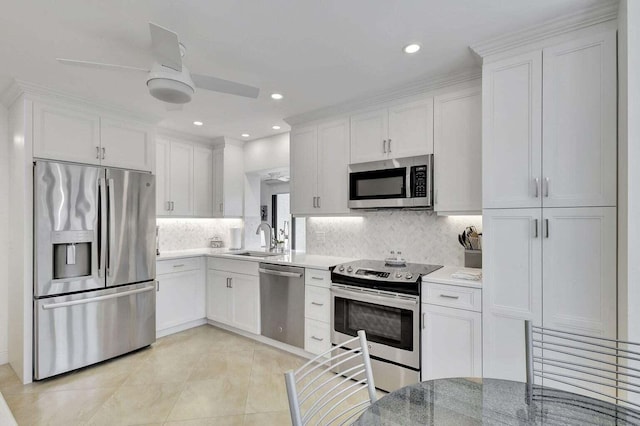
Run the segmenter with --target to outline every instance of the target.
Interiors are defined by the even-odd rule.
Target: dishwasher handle
[[[258,268],[259,272],[262,273],[266,274],[279,276],[284,277],[300,278],[304,275],[303,274],[299,272],[290,272],[275,270],[263,268]]]

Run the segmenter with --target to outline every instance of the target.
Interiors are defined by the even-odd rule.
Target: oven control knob
[[[407,273],[406,275],[406,279],[409,280],[413,278],[413,275],[411,273]]]
[[[344,272],[345,269],[343,265],[342,264],[339,268],[339,272]]]
[[[353,272],[353,269],[350,265],[347,269],[348,274],[349,273]]]
[[[402,277],[402,273],[398,272],[395,274],[396,279],[397,278],[401,278]]]

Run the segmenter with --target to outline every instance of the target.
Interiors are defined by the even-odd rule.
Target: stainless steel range
[[[439,265],[429,265],[409,263],[398,266],[391,266],[384,261],[363,260],[336,266],[332,272],[331,298],[332,320],[332,330],[331,337],[333,346],[341,344],[357,335],[357,331],[361,329],[366,331],[376,387],[389,391],[420,381],[420,287],[421,277],[443,267]],[[333,367],[338,373],[350,368],[351,364],[347,362]]]

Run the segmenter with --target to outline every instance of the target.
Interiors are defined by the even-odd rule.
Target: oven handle
[[[418,301],[416,300],[401,299],[397,297],[383,295],[381,294],[371,294],[360,291],[352,291],[332,286],[331,289],[331,293],[337,296],[343,296],[350,299],[380,304],[381,303],[393,307],[406,307],[413,310],[418,305]]]

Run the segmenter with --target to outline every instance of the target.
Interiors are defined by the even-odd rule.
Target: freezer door
[[[149,282],[134,285],[57,297],[41,299],[34,299],[35,330],[34,341],[34,378],[38,380],[102,361],[149,345],[155,341],[155,282]]]
[[[107,189],[107,229],[108,251],[106,264],[107,270],[107,287],[146,281],[155,279],[156,254],[155,249],[155,178],[152,174],[116,169],[106,169]]]
[[[102,250],[99,231],[102,187],[100,185],[104,176],[104,169],[70,164],[44,161],[37,161],[34,166],[34,292],[37,297],[103,288],[105,284],[103,271],[101,265],[105,254]]]

